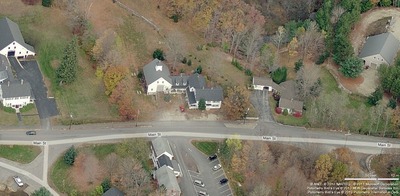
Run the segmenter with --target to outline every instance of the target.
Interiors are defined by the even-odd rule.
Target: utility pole
[[[244,125],[248,114],[249,109],[248,107],[244,115]]]
[[[71,129],[73,116],[74,115],[70,114],[70,118],[69,131]]]
[[[343,147],[346,147],[347,143],[348,136],[352,135],[351,134],[349,130],[348,133],[345,134],[345,139],[346,137],[345,142],[345,146]]]

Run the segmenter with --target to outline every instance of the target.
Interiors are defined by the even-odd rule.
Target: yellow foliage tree
[[[105,72],[103,79],[104,84],[106,89],[105,93],[107,94],[105,95],[110,95],[121,80],[125,78],[128,75],[129,71],[127,67],[121,66],[109,66]]]
[[[329,154],[322,154],[316,162],[315,168],[316,176],[316,180],[319,182],[327,182],[329,178],[329,176],[332,170],[333,165],[333,161]]]

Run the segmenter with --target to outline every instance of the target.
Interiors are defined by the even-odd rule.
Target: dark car
[[[227,183],[228,181],[228,179],[224,178],[220,180],[220,184],[222,185]]]
[[[217,155],[215,154],[213,155],[211,155],[207,158],[211,161],[212,161],[216,159],[217,159]]]
[[[36,131],[28,131],[27,130],[26,135],[36,135]]]

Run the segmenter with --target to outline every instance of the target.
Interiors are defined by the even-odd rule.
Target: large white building
[[[14,82],[7,81],[7,82],[0,85],[0,99],[2,102],[3,106],[7,107],[11,107],[15,109],[19,109],[25,106],[34,101],[30,84],[26,82],[24,83],[22,79],[21,81],[12,81]]]
[[[29,56],[34,56],[35,52],[33,47],[25,43],[25,42],[22,35],[20,30],[17,24],[6,17],[5,17],[1,19],[0,20],[0,54],[1,54],[8,57],[9,56],[14,56],[18,58],[25,58]]]

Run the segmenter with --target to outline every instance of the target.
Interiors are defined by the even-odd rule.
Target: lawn
[[[35,126],[40,125],[40,121],[37,110],[34,104],[29,104],[20,110],[22,115],[22,124],[20,125],[31,126]],[[1,115],[0,122],[0,126],[15,126],[19,124],[17,116],[14,109],[6,107],[3,107],[1,103],[0,106],[0,117]]]
[[[114,152],[115,152],[117,144],[98,144],[96,145],[91,145],[90,148],[94,153],[97,158],[101,161],[102,160],[108,155]]]
[[[1,145],[0,148],[0,157],[13,161],[20,163],[26,164],[31,162],[41,153],[41,149],[39,147],[33,146],[12,145]]]
[[[73,190],[77,190],[70,179],[69,175],[71,166],[67,165],[63,160],[63,156],[61,156],[54,164],[52,168],[51,169],[50,177],[51,181],[56,188],[58,193],[59,192],[65,193],[69,193]]]
[[[327,69],[323,68],[321,70],[321,79],[323,88],[323,92],[324,91],[329,94],[330,93],[334,91],[339,92],[340,92],[340,88],[339,90],[338,85],[334,77]]]
[[[218,142],[212,141],[192,141],[192,145],[193,145],[197,148],[202,152],[207,155],[209,155],[217,153],[218,148],[219,144]]]
[[[308,122],[307,118],[305,116],[305,112],[307,111],[303,111],[303,115],[301,118],[295,117],[291,115],[284,116],[283,114],[277,114],[275,111],[275,109],[277,105],[277,101],[274,100],[273,97],[271,97],[267,100],[269,100],[270,108],[271,108],[271,112],[275,120],[276,121],[283,124],[287,125],[298,126],[305,126]]]

